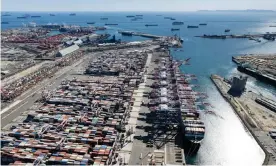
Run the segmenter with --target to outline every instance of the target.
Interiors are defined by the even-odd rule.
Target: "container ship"
[[[107,23],[104,25],[114,25],[112,26],[117,25],[119,24],[111,23]]]
[[[30,17],[32,18],[40,18],[42,16],[35,15],[33,16]]]
[[[148,27],[149,26],[158,26],[158,24],[148,24],[144,25]]]
[[[171,31],[179,31],[181,29],[177,28],[171,28]]]
[[[198,28],[198,26],[196,26],[188,25],[187,28]]]
[[[172,25],[183,25],[185,23],[183,22],[175,21],[177,22],[173,22]]]
[[[202,101],[207,97],[205,93],[195,92],[192,88],[196,86],[190,84],[189,81],[190,80],[196,79],[195,75],[189,74],[185,74],[181,73],[179,66],[187,63],[189,59],[182,61],[178,61],[172,60],[172,57],[166,58],[161,57],[161,59],[158,66],[155,70],[151,79],[157,80],[150,87],[154,89],[149,93],[150,103],[149,101],[148,105],[151,111],[155,112],[159,112],[159,114],[164,114],[159,117],[165,116],[167,118],[173,114],[175,114],[175,118],[178,122],[179,130],[182,134],[184,147],[190,155],[196,154],[200,147],[200,142],[204,139],[205,131],[205,127],[204,123],[200,119],[200,112],[205,110],[199,110],[199,108],[209,104]],[[170,115],[166,113],[170,111]]]

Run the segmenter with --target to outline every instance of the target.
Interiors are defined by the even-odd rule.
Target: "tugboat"
[[[198,26],[196,26],[188,25],[187,28],[198,28]]]
[[[225,29],[225,32],[230,32],[230,29]]]

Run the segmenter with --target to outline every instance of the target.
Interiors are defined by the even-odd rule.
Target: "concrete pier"
[[[259,95],[252,92],[244,92],[243,96],[238,97],[234,97],[227,93],[229,92],[230,86],[226,81],[225,83],[224,78],[217,75],[211,75],[211,79],[221,94],[225,99],[231,105],[235,112],[239,117],[250,132],[259,145],[265,153],[265,159],[263,165],[276,165],[275,155],[276,157],[276,149],[275,151],[276,144],[274,140],[268,135],[268,131],[276,127],[275,116],[276,116],[275,112],[274,112],[259,104],[254,101]]]

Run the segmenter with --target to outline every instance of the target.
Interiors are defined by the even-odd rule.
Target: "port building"
[[[68,47],[61,50],[57,53],[56,57],[62,57],[74,52],[75,50],[76,52],[79,48],[79,46],[74,44],[74,45]]]

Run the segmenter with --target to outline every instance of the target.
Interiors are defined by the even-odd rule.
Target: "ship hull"
[[[201,145],[200,142],[195,142],[190,140],[185,137],[185,136],[184,134],[183,145],[183,146],[185,150],[185,154],[189,156],[192,156],[197,154],[198,150],[199,150]]]

